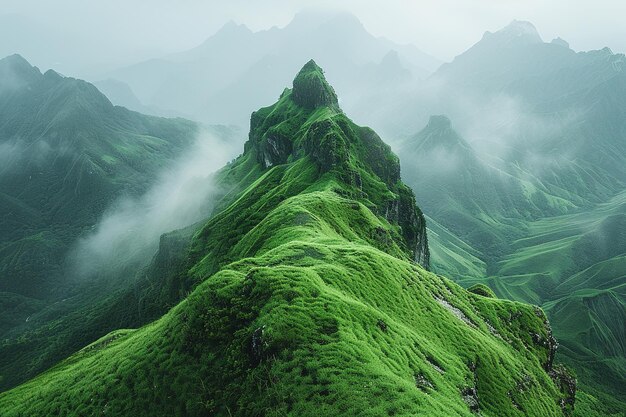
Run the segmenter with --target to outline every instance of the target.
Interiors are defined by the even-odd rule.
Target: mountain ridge
[[[573,408],[574,381],[564,368],[553,364],[555,341],[542,310],[529,306],[495,299],[488,292],[472,293],[420,267],[415,261],[410,226],[423,221],[412,192],[399,179],[399,160],[372,130],[356,126],[335,106],[301,107],[294,99],[295,84],[274,104],[252,114],[250,135],[243,154],[217,174],[217,181],[228,187],[215,214],[194,233],[181,270],[166,272],[165,282],[175,285],[188,281],[187,291],[178,292],[181,302],[155,322],[136,330],[118,330],[87,347],[29,383],[0,395],[0,404],[9,417],[21,413],[105,412],[144,415],[247,415],[291,413],[301,415],[412,415],[418,412],[502,416],[563,416]],[[268,149],[289,149],[275,154],[271,165],[265,163]],[[308,63],[304,76],[319,72],[317,66]],[[67,377],[80,380],[68,390]],[[411,232],[425,238],[425,229]],[[279,136],[284,147],[272,145]],[[319,98],[319,90],[313,90],[311,99]]]

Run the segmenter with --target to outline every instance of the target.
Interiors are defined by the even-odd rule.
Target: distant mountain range
[[[0,145],[3,151],[0,172],[0,196],[2,203],[1,237],[3,271],[0,289],[28,296],[46,297],[58,282],[62,255],[67,246],[86,228],[94,225],[107,206],[121,193],[139,194],[150,184],[152,177],[168,158],[172,158],[193,141],[197,131],[196,124],[181,120],[169,120],[144,116],[113,105],[92,85],[83,81],[64,77],[51,70],[43,74],[17,54],[0,60]]]
[[[196,48],[177,54],[150,60],[111,72],[108,77],[127,84],[143,104],[175,114],[211,123],[234,124],[247,127],[249,114],[255,109],[276,99],[276,91],[280,91],[304,60],[314,58],[326,68],[342,99],[342,105],[349,109],[364,97],[383,90],[411,84],[427,76],[439,66],[440,61],[409,45],[399,45],[383,38],[377,38],[368,33],[356,17],[347,13],[298,13],[286,27],[254,32],[245,26],[230,22]],[[133,107],[133,103],[121,100],[117,104]]]

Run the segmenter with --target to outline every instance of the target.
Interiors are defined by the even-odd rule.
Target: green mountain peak
[[[326,80],[323,70],[316,63],[316,62],[312,59],[304,65],[293,81],[293,98],[296,103],[303,107],[312,109],[324,106],[333,107],[338,107],[338,101],[336,93]]]
[[[253,113],[251,120],[250,138],[244,149],[265,169],[291,163],[304,159],[314,164],[320,175],[324,175],[341,184],[342,192],[357,196],[392,223],[400,226],[401,239],[397,242],[408,251],[413,259],[427,268],[429,264],[429,255],[423,214],[415,204],[413,192],[400,181],[400,168],[399,159],[374,131],[366,127],[357,126],[338,107],[336,94],[325,79],[321,68],[311,59],[295,77],[293,89],[285,91],[277,103]]]

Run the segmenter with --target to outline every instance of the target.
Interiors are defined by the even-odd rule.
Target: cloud
[[[475,100],[464,102],[459,109],[466,115],[459,129],[461,133],[472,146],[479,155],[497,158],[501,160],[517,161],[523,166],[536,170],[544,168],[548,163],[553,165],[561,162],[576,151],[573,147],[566,150],[559,149],[559,153],[553,153],[554,149],[545,149],[548,144],[554,145],[556,140],[567,132],[569,128],[577,123],[583,112],[575,107],[569,108],[557,113],[540,113],[532,109],[523,98],[505,94],[495,94],[484,100]]]
[[[51,155],[53,154],[51,145],[44,139],[40,139],[31,144],[27,145],[19,141],[8,141],[0,144],[0,176],[28,170],[32,173],[35,170],[39,170],[46,166]]]
[[[23,151],[23,147],[18,143],[4,142],[6,143],[0,143],[0,168],[0,174],[6,172],[14,163],[20,159]]]
[[[120,270],[128,266],[144,263],[153,255],[158,246],[160,236],[164,233],[190,225],[209,216],[212,205],[212,196],[219,190],[212,180],[212,174],[235,156],[240,144],[237,140],[229,144],[207,132],[203,132],[183,156],[157,176],[155,184],[143,195],[137,198],[122,197],[108,209],[92,232],[78,241],[70,256],[71,268],[79,277],[102,276],[113,270]]]

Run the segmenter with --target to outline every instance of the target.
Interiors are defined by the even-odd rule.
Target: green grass
[[[528,373],[531,381],[528,391],[515,392],[516,399],[529,415],[561,415],[555,399],[558,395],[540,364],[547,352],[531,344],[529,332],[546,328],[531,307],[472,296],[455,285],[368,246],[338,239],[332,244],[322,235],[319,243],[310,239],[278,246],[261,257],[245,259],[222,270],[199,287],[192,295],[164,318],[136,332],[88,358],[75,358],[0,398],[5,414],[10,417],[13,408],[27,413],[93,415],[105,410],[114,415],[194,415],[205,412],[229,415],[283,414],[406,415],[421,414],[473,415],[461,398],[461,390],[477,384],[483,415],[523,415],[514,409],[508,394]],[[469,327],[436,302],[435,296],[444,298],[467,314],[478,328]],[[263,328],[259,358],[250,352],[252,336]],[[423,389],[415,386],[415,375],[424,375],[434,387]],[[509,343],[491,334],[487,321]],[[81,381],[71,389],[66,388],[68,380]],[[478,363],[475,376],[469,367],[471,362]],[[509,322],[511,313],[522,316]],[[442,375],[430,363],[444,370]]]
[[[477,283],[486,283],[501,297],[540,305],[546,310],[560,345],[558,357],[576,370],[585,403],[584,410],[603,404],[594,415],[612,415],[625,408],[626,399],[621,391],[626,373],[626,335],[624,331],[626,304],[626,269],[625,202],[626,194],[621,192],[607,202],[570,214],[551,216],[532,221],[524,221],[522,236],[507,242],[500,256],[491,260],[482,252],[469,252],[476,258],[471,264],[466,247],[475,240],[471,236],[463,241],[452,232],[430,233],[434,265],[440,273],[454,274],[455,280],[467,287]],[[434,222],[436,232],[444,227]]]
[[[486,274],[486,263],[480,259],[481,254],[468,244],[439,224],[433,219],[427,216],[431,257],[431,262],[433,271],[440,271],[445,274],[450,274],[454,276],[456,280],[461,281],[469,280],[476,278],[482,279]]]

